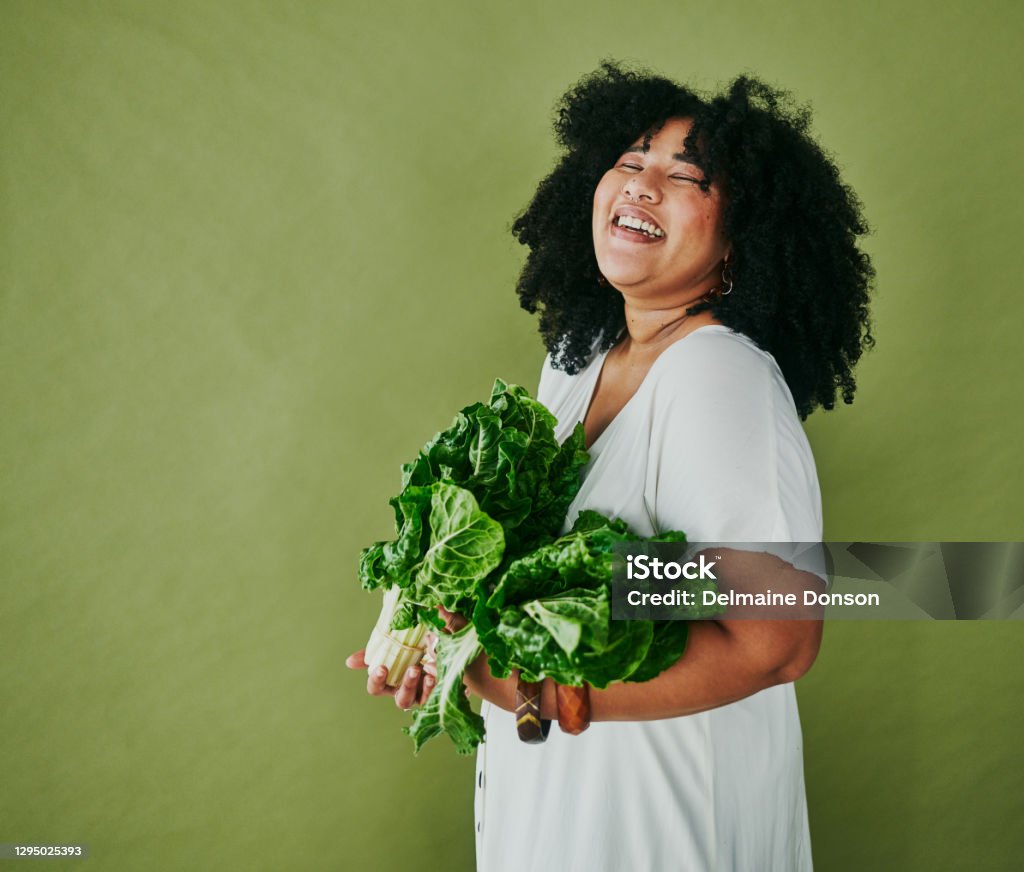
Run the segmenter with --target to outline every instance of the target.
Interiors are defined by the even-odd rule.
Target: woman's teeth
[[[619,216],[614,223],[618,226],[643,233],[649,237],[654,238],[660,238],[664,236],[664,232],[656,225],[631,216]]]

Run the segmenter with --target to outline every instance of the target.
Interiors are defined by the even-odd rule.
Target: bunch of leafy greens
[[[441,479],[469,490],[477,499],[481,509],[503,526],[508,554],[526,552],[554,538],[579,487],[579,472],[589,459],[584,447],[584,430],[580,424],[561,446],[555,437],[556,419],[542,404],[530,397],[524,388],[497,379],[488,404],[476,403],[460,411],[449,429],[437,435],[410,464],[403,466],[403,488],[426,485]]]
[[[578,686],[586,683],[602,689],[615,681],[647,681],[681,658],[687,639],[686,621],[615,620],[611,618],[612,575],[622,546],[631,543],[686,543],[684,533],[669,531],[645,540],[631,532],[622,520],[610,520],[593,511],[583,511],[568,534],[509,565],[486,600],[479,600],[473,618],[494,674],[501,678],[518,668],[526,681],[537,681],[546,676],[561,684]],[[692,599],[697,604],[708,582],[682,580],[675,587],[695,593]],[[719,609],[708,610],[695,606],[675,616],[694,618],[717,614]]]
[[[631,532],[623,521],[607,519],[596,512],[583,511],[568,534],[507,564],[479,598],[469,625],[456,634],[438,639],[438,686],[425,705],[415,713],[410,733],[418,750],[425,741],[447,731],[461,753],[469,753],[483,739],[483,724],[470,708],[462,691],[462,673],[481,651],[486,652],[492,674],[503,679],[517,668],[528,682],[550,677],[560,684],[604,688],[615,681],[648,682],[681,658],[685,651],[688,627],[686,620],[616,620],[611,617],[612,576],[621,554],[615,547],[630,543],[686,543],[685,534],[671,531],[645,541]],[[693,592],[692,602],[701,603],[703,589],[714,589],[714,582],[679,580],[677,588]],[[721,608],[696,606],[678,610],[675,617],[699,618],[721,613]]]
[[[580,471],[587,461],[582,424],[560,446],[554,435],[555,417],[522,388],[496,380],[489,403],[468,406],[403,469],[402,491],[390,501],[396,517],[396,539],[367,547],[360,559],[360,578],[365,589],[397,586],[401,591],[391,629],[398,630],[422,622],[441,628],[436,606],[463,613],[471,622],[457,633],[440,635],[436,646],[438,682],[428,701],[415,714],[409,732],[417,750],[432,737],[446,732],[460,753],[470,753],[484,737],[483,719],[473,711],[463,690],[463,672],[484,650],[494,676],[506,677],[517,668],[528,681],[550,677],[562,684],[606,687],[613,681],[648,681],[681,658],[688,638],[686,621],[611,620],[611,581],[618,545],[643,542],[622,521],[610,520],[593,511],[582,512],[568,535],[558,535],[580,484]],[[667,532],[649,542],[686,542],[683,533]],[[707,610],[694,609],[687,617],[704,617]],[[696,592],[706,583],[694,581],[689,586]]]
[[[395,512],[397,536],[393,541],[376,543],[362,553],[359,573],[363,587],[368,590],[396,585],[403,590],[394,630],[410,626],[419,620],[437,625],[436,606],[471,614],[476,601],[480,582],[506,560],[554,540],[579,486],[579,472],[587,461],[581,424],[561,446],[555,437],[555,417],[521,387],[495,382],[489,402],[472,404],[459,412],[449,428],[435,436],[402,471],[402,491],[390,501]]]

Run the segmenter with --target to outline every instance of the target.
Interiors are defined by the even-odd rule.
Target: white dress
[[[476,803],[478,872],[704,872],[801,872],[812,869],[803,773],[802,738],[793,685],[770,687],[741,701],[694,715],[657,721],[593,723],[581,736],[564,735],[554,723],[546,743],[532,746],[519,742],[512,714],[485,703],[486,740],[478,750]],[[701,327],[663,351],[637,391],[593,445],[582,488],[568,513],[566,527],[584,507],[623,519],[643,536],[667,529],[683,529],[692,542],[821,541],[820,496],[813,458],[789,391],[773,358],[744,336],[722,326]],[[605,355],[599,353],[581,373],[571,377],[545,364],[537,397],[557,415],[560,440],[585,416]]]

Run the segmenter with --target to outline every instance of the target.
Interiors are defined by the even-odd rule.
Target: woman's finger
[[[416,702],[419,692],[420,679],[422,674],[421,669],[417,666],[413,666],[408,669],[400,685],[395,692],[395,702],[398,707],[404,710],[411,708]]]
[[[365,660],[365,649],[360,650],[355,652],[346,659],[345,663],[348,668],[355,669],[365,669],[368,665]]]
[[[388,671],[385,666],[379,666],[368,673],[367,684],[367,692],[372,695],[393,695],[395,690],[387,686],[386,682]]]
[[[423,677],[419,700],[419,704],[422,705],[426,703],[435,686],[436,680],[434,676],[426,672]]]

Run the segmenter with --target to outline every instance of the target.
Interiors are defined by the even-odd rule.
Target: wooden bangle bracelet
[[[591,713],[589,691],[589,685],[585,684],[581,687],[556,685],[556,693],[558,712],[558,721],[561,730],[572,735],[578,735],[587,729],[590,723]]]
[[[525,682],[517,672],[516,682],[515,705],[515,712],[517,732],[520,740],[526,743],[541,743],[545,741],[549,733],[551,722],[540,717],[541,711],[541,701],[542,683]]]

